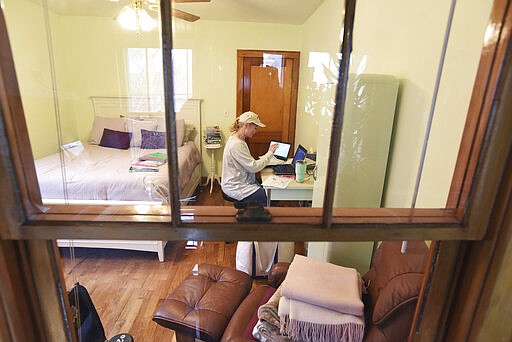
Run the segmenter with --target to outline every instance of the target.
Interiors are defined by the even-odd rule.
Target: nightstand
[[[221,144],[205,144],[204,146],[206,149],[211,151],[211,159],[210,168],[207,180],[205,184],[206,186],[210,181],[210,195],[212,192],[213,188],[213,184],[215,180],[219,183],[219,187],[220,185],[220,179],[218,175],[216,173],[215,151],[221,147]]]

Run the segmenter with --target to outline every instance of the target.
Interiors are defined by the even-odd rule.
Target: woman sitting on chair
[[[267,204],[267,198],[264,188],[256,181],[255,173],[261,171],[270,161],[278,145],[274,144],[270,146],[268,152],[257,160],[252,157],[247,144],[245,140],[254,136],[260,127],[265,127],[256,113],[248,111],[239,116],[230,128],[232,134],[228,139],[224,148],[222,174],[221,187],[224,194],[237,201],[246,202],[256,202],[264,206]]]

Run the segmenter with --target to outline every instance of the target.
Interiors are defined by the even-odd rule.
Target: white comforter
[[[57,153],[35,161],[36,168],[42,199],[96,200],[143,201],[165,201],[169,194],[168,187],[168,163],[159,167],[159,172],[129,172],[130,165],[142,155],[155,152],[165,152],[165,150],[143,150],[139,148],[132,148],[124,150],[103,147],[96,145],[86,145],[84,153],[72,159]],[[193,142],[188,142],[178,148],[178,161],[180,193],[187,184],[196,166],[201,162],[199,151]]]

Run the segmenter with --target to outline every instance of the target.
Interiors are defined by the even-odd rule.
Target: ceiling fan
[[[172,16],[184,20],[191,22],[193,22],[199,19],[200,19],[200,17],[190,13],[176,9],[177,8],[172,8]],[[143,2],[146,2],[149,9],[154,10],[158,10],[159,6],[159,0],[143,0]],[[210,2],[210,0],[172,0],[173,3],[193,3],[206,2]]]

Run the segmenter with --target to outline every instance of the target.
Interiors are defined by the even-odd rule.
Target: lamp
[[[129,30],[137,31],[138,34],[142,31],[151,31],[156,25],[155,21],[146,11],[143,7],[144,1],[142,0],[129,0],[129,4],[124,7],[121,11],[117,18],[117,20],[122,27]]]

